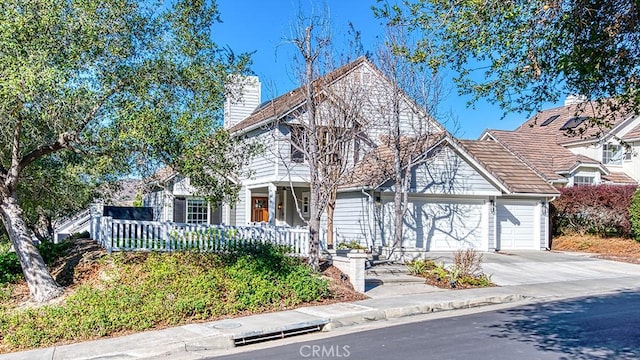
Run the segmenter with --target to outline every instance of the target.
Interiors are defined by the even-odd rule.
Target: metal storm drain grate
[[[272,340],[278,339],[316,332],[321,331],[323,325],[314,325],[310,326],[275,332],[256,335],[234,339],[235,345],[240,346]]]

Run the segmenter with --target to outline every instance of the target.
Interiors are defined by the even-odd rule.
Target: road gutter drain
[[[235,346],[241,346],[246,345],[278,339],[282,339],[286,337],[290,337],[300,335],[321,331],[322,329],[322,325],[315,325],[311,326],[281,331],[278,332],[268,333],[234,339]]]

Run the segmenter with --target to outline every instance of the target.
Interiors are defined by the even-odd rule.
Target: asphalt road
[[[344,335],[306,342],[302,342],[222,357],[224,359],[355,359],[379,360],[422,359],[579,359],[583,360],[600,359],[640,359],[640,293],[627,292],[609,295],[538,304],[508,309],[419,322]]]

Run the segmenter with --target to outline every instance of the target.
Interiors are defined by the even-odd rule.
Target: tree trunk
[[[319,270],[319,262],[320,246],[319,229],[320,221],[315,218],[311,218],[308,223],[310,236],[309,243],[309,263],[314,270],[317,271]]]
[[[30,291],[31,300],[41,303],[57,297],[62,294],[62,289],[51,276],[43,259],[34,245],[29,235],[28,229],[24,221],[22,210],[14,197],[8,197],[3,199],[0,205],[0,211],[9,237],[18,256],[22,269],[25,278]]]
[[[336,193],[334,190],[330,195],[330,197],[327,206],[327,249],[334,249],[333,228],[334,220],[334,216],[336,197]]]
[[[394,194],[394,237],[393,248],[397,249],[401,248],[402,244],[403,234],[403,219],[404,215],[402,197],[402,192],[397,188]],[[396,183],[395,187],[399,187],[402,185],[396,182]]]

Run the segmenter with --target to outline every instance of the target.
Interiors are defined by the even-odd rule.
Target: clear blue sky
[[[383,30],[379,20],[374,18],[371,8],[376,0],[328,0],[324,1],[298,0],[217,0],[223,23],[215,26],[213,30],[213,38],[220,46],[228,46],[235,52],[254,52],[252,69],[262,82],[262,101],[266,100],[298,87],[292,75],[292,60],[295,49],[283,40],[288,36],[301,6],[306,12],[311,7],[317,8],[323,4],[327,5],[333,27],[333,34],[339,42],[346,37],[349,22],[353,23],[356,29],[361,32],[365,51],[374,52]],[[449,92],[440,110],[450,112],[457,118],[457,126],[451,123],[445,124],[458,138],[475,139],[487,128],[513,130],[528,118],[527,114],[510,114],[501,120],[502,112],[498,106],[482,101],[475,103],[475,109],[468,108],[466,104],[469,98],[458,96],[450,77],[445,74],[443,81]],[[554,103],[547,106],[554,107]]]

